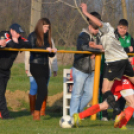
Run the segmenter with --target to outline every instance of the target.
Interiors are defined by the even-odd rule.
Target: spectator
[[[74,62],[72,70],[73,72],[73,78],[74,82],[71,99],[70,104],[70,116],[71,116],[75,113],[77,113],[83,111],[84,107],[86,107],[88,103],[92,98],[93,89],[94,77],[94,69],[95,55],[76,54],[75,54],[74,58]],[[100,34],[98,33],[99,31],[97,26],[96,28],[90,20],[88,28],[82,30],[82,31],[78,37],[77,42],[77,50],[80,51],[87,51],[96,52],[100,52],[100,50],[91,48],[89,47],[89,43],[92,43],[93,41],[99,44],[100,42]],[[95,12],[90,13],[100,19],[100,16]]]
[[[37,84],[33,76],[31,75],[30,70],[30,66],[29,62],[30,56],[30,52],[26,51],[28,52],[25,52],[25,69],[26,73],[30,80],[30,90],[29,95],[30,107],[30,111],[32,115],[35,109],[35,105],[37,90]],[[57,76],[58,67],[57,62],[57,57],[56,55],[53,57],[49,57],[49,64],[50,72],[49,77],[51,77],[51,70],[53,73],[54,78],[56,76]],[[44,100],[40,111],[40,115],[42,116],[44,115],[45,117],[45,111],[46,107],[47,95]],[[52,43],[52,48],[55,48],[55,45],[53,39],[51,39]],[[48,81],[47,86],[49,82],[50,81]]]
[[[57,50],[58,49],[52,48],[51,35],[51,25],[50,21],[46,18],[43,18],[38,21],[34,31],[29,35],[28,39],[32,45],[32,48],[44,49],[49,51],[49,53],[31,52],[30,55],[30,71],[35,80],[37,84],[37,96],[34,113],[33,114],[33,120],[40,120],[40,113],[41,107],[47,95],[47,85],[49,78],[49,64],[48,57],[54,57]],[[52,52],[53,51],[55,52]]]
[[[11,71],[11,66],[12,68],[13,63],[17,56],[19,52],[17,51],[1,51],[0,54],[0,106],[1,118],[4,119],[12,119],[9,114],[9,113],[6,102],[5,94],[8,80],[9,80]],[[11,29],[7,32],[0,32],[0,45],[1,47],[5,47],[20,48],[31,48],[31,46],[27,40],[21,36],[21,32],[22,33],[24,32],[21,27],[20,25],[15,23],[16,24],[12,24],[9,29]]]

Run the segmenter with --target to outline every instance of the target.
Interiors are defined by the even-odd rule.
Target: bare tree
[[[127,11],[126,4],[126,0],[121,0],[122,7],[123,15],[124,18],[127,19]]]

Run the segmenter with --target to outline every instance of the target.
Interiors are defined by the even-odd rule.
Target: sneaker
[[[5,117],[0,118],[3,120],[14,120],[14,118],[9,116]]]
[[[122,126],[121,129],[122,130],[127,130],[127,127],[126,126]]]
[[[125,113],[123,112],[120,113],[122,114],[117,115],[115,119],[114,125],[114,129],[115,128],[119,127],[120,123],[121,120],[125,118]]]
[[[108,118],[107,117],[103,117],[102,116],[101,121],[108,121]]]
[[[78,113],[74,113],[76,114],[73,114],[74,124],[74,126],[78,128],[78,127],[81,122],[81,120]]]

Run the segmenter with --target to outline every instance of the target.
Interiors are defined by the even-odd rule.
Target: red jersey
[[[121,90],[134,89],[134,85],[130,82],[128,78],[124,76],[123,75],[121,81],[115,80],[111,90],[113,94],[113,95],[118,96],[118,100],[121,96],[120,92]],[[132,59],[132,63],[131,61],[132,67],[134,64],[134,56]]]

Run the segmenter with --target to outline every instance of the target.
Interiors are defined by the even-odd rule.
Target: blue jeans
[[[34,78],[34,77],[31,76],[29,77],[30,81],[30,93],[28,94],[32,95],[36,95],[37,93],[37,84]],[[49,83],[50,77],[47,84],[48,86]]]
[[[70,104],[70,116],[71,116],[75,113],[77,113],[82,112],[92,98],[93,92],[94,75],[94,71],[89,74],[82,72],[74,68],[73,69],[73,77],[74,83],[72,93]]]

